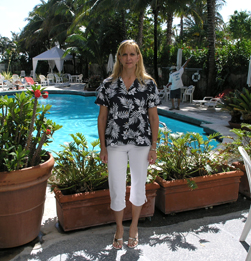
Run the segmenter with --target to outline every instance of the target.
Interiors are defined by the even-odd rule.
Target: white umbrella
[[[247,83],[250,88],[251,86],[251,57],[250,55],[249,66],[248,72]]]
[[[107,67],[107,73],[112,72],[114,63],[113,61],[113,57],[112,54],[109,54],[109,57]]]
[[[177,69],[178,71],[181,67],[182,63],[182,49],[178,49],[177,56]]]

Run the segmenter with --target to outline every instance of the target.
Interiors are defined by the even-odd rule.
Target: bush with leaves
[[[198,133],[189,132],[185,133],[173,133],[169,130],[161,128],[159,138],[159,144],[157,150],[157,154],[156,169],[165,180],[171,180],[186,179],[188,183],[191,188],[196,188],[196,184],[188,178],[194,177],[215,174],[222,170],[222,166],[225,166],[226,161],[224,159],[213,153],[214,148],[211,144],[212,141],[216,139],[219,135],[219,133],[212,134],[208,136],[208,138],[204,140],[202,136]],[[228,168],[226,165],[226,169]]]
[[[55,166],[53,170],[52,176],[50,177],[49,182],[52,186],[52,190],[56,187],[61,190],[63,194],[71,194],[83,192],[89,192],[101,189],[108,188],[108,176],[107,165],[102,162],[99,156],[99,151],[94,148],[99,145],[99,140],[93,141],[91,144],[93,148],[89,151],[87,141],[84,135],[80,133],[74,134],[69,134],[73,139],[73,141],[65,145],[59,145],[64,149],[58,152],[55,152],[56,156],[54,157],[55,161]]]
[[[38,102],[39,97],[48,98],[48,92],[44,91],[45,88],[41,89],[41,86],[37,86],[33,85],[32,90],[28,90],[25,92],[17,93],[14,98],[6,96],[0,96],[0,155],[0,171],[11,171],[33,166],[37,165],[47,160],[49,156],[43,148],[43,146],[51,142],[51,138],[55,131],[61,128],[63,126],[58,125],[45,117],[46,113],[50,110],[51,105],[41,106]]]
[[[226,138],[230,139],[230,142],[224,143],[222,143],[219,149],[219,153],[221,156],[229,161],[241,160],[242,162],[242,156],[239,151],[238,148],[240,146],[244,147],[250,157],[251,157],[251,124],[242,123],[240,128],[235,128],[229,131],[235,134],[234,136],[225,136],[222,138]]]
[[[247,88],[243,88],[241,92],[239,91],[236,96],[237,101],[235,104],[231,104],[236,107],[234,109],[242,114],[243,123],[246,123],[251,124],[251,91]]]

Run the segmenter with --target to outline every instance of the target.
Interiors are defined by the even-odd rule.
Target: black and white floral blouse
[[[151,130],[148,115],[148,109],[156,106],[160,104],[157,86],[155,84],[152,80],[146,80],[144,86],[136,79],[128,91],[121,77],[112,82],[111,78],[105,79],[101,85],[95,104],[106,106],[108,109],[108,119],[105,134],[106,146],[133,144],[139,146],[146,146],[151,145]]]

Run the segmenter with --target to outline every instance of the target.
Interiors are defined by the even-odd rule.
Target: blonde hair
[[[117,51],[115,64],[114,65],[112,75],[111,73],[112,80],[114,80],[121,76],[123,68],[123,66],[120,62],[119,60],[119,56],[122,55],[123,52],[127,46],[134,47],[136,51],[137,55],[139,55],[139,60],[136,66],[136,68],[135,73],[136,77],[141,84],[145,82],[145,80],[151,79],[152,80],[155,82],[153,78],[146,72],[145,67],[143,62],[143,58],[140,50],[138,45],[137,44],[134,40],[126,40],[122,42],[121,43]]]

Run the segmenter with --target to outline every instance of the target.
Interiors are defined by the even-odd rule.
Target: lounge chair
[[[13,74],[12,77],[12,81],[13,83],[17,81],[20,81],[20,77],[16,74]]]
[[[5,83],[8,91],[9,90],[16,90],[17,89],[15,85],[11,82],[8,80],[5,81]]]
[[[0,76],[0,88],[1,86],[0,91],[5,91],[9,89],[7,87],[5,83],[4,85],[5,81],[5,77],[1,75]]]
[[[213,98],[215,97],[210,96],[206,96],[201,100],[193,100],[192,102],[196,105],[200,105],[201,106],[205,104],[207,102],[208,102]]]
[[[25,83],[19,80],[16,81],[11,83],[16,87],[14,88],[18,89],[16,90],[23,89],[26,87],[26,81]]]
[[[36,84],[34,85],[39,85],[39,83],[34,81],[32,77],[25,77],[26,85],[27,87],[31,87],[29,86]]]
[[[211,98],[207,103],[206,101],[205,105],[207,108],[212,107],[215,109],[216,106],[220,104],[222,104],[221,98]]]

